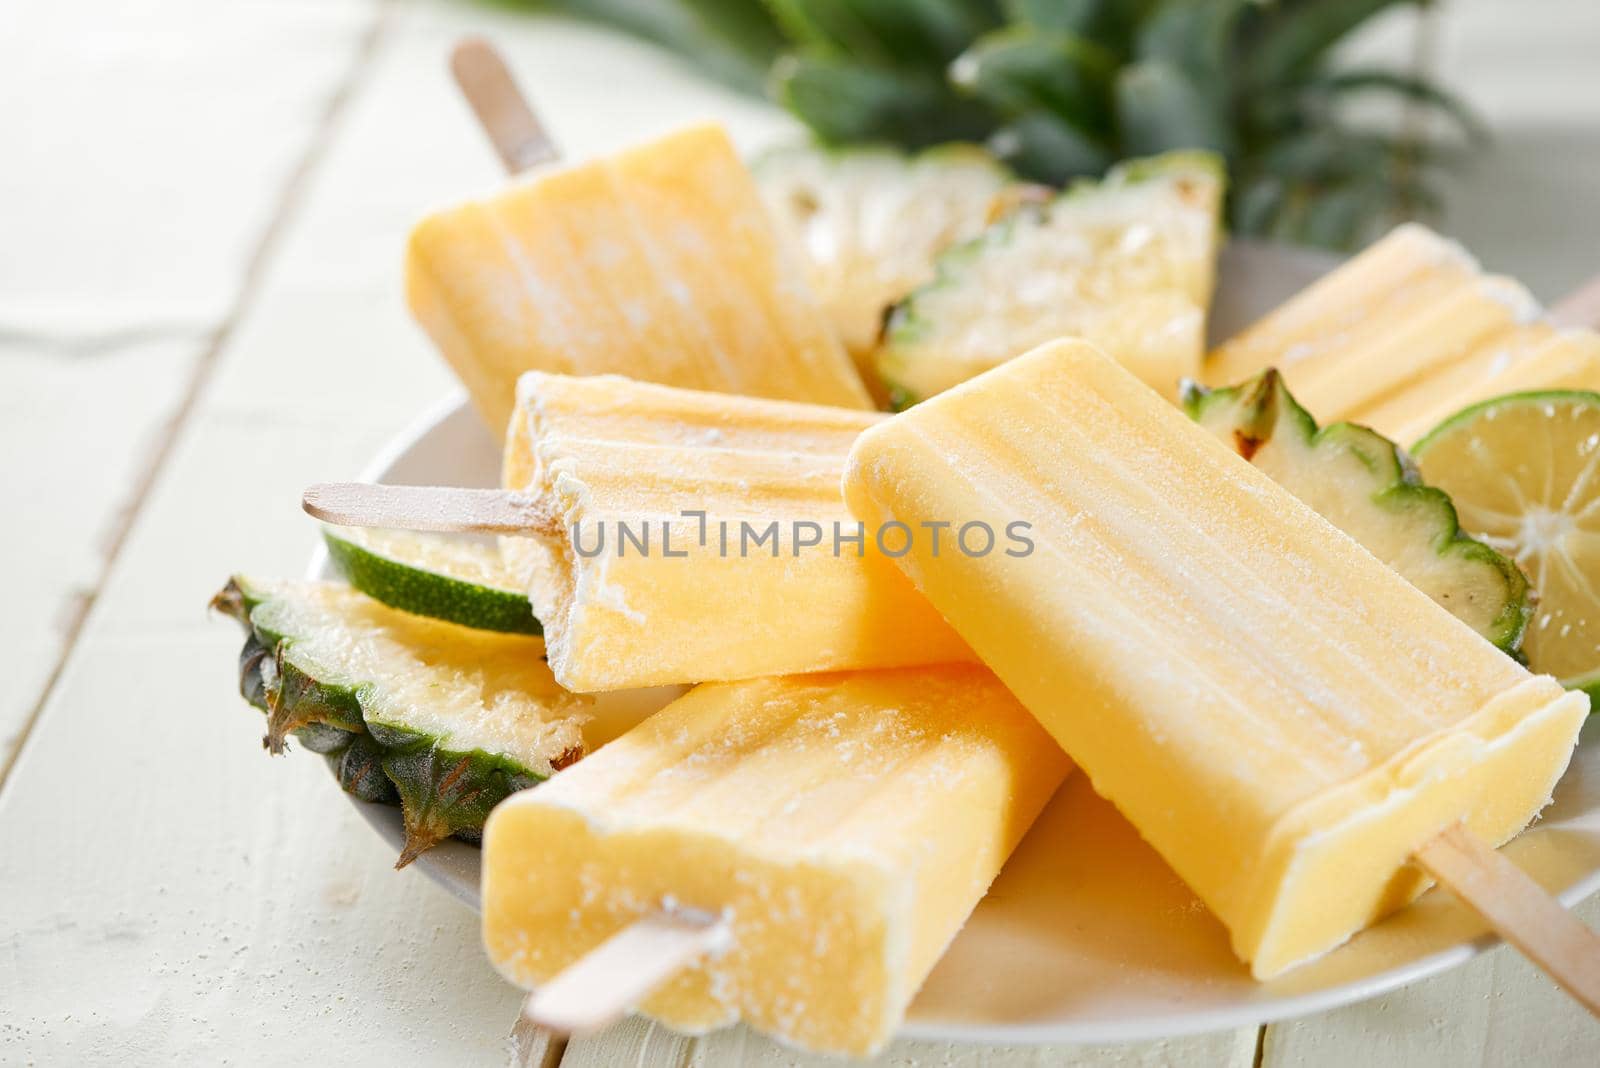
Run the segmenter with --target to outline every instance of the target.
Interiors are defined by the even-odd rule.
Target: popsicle
[[[407,295],[413,312],[464,382],[478,410],[498,433],[506,426],[513,408],[516,377],[527,369],[580,374],[619,372],[682,386],[863,408],[872,406],[858,374],[777,237],[753,181],[721,127],[703,124],[586,164],[536,173],[493,196],[438,212],[423,221],[411,235],[407,258]]]
[[[1407,223],[1212,352],[1201,373],[1207,383],[1221,387],[1243,381],[1270,366],[1277,366],[1294,395],[1322,422],[1353,420],[1404,444],[1413,443],[1443,417],[1487,397],[1520,390],[1600,387],[1600,359],[1595,356],[1596,335],[1576,330],[1558,335],[1531,294],[1512,279],[1484,274],[1466,250],[1419,225]]]
[[[1041,348],[862,434],[849,457],[845,496],[865,522],[1032,523],[1032,554],[929,554],[921,544],[896,562],[1226,926],[1236,953],[1263,979],[1327,951],[1424,890],[1426,879],[1407,859],[1456,820],[1490,844],[1512,838],[1547,803],[1588,709],[1587,698],[1522,668],[1087,343],[1064,340]]]
[[[1353,421],[1377,428],[1395,441],[1414,444],[1452,414],[1482,401],[1516,392],[1571,389],[1590,390],[1600,388],[1600,335],[1588,329],[1560,329],[1541,323],[1520,327],[1488,341],[1451,366],[1415,382],[1356,412]]]
[[[643,1001],[642,1010],[677,1030],[698,1033],[741,1021],[808,1049],[864,1055],[879,1049],[895,1030],[911,998],[1069,767],[1066,757],[991,673],[973,664],[944,667],[769,679],[700,686],[627,734],[536,789],[516,794],[492,813],[484,836],[483,933],[489,955],[504,977],[525,988],[537,987],[629,925],[664,911],[714,917],[725,927],[724,949],[683,970]]]
[[[861,431],[886,418],[876,413],[676,389],[614,376],[577,377],[529,373],[519,382],[519,418],[510,431],[504,470],[506,489],[523,491],[550,516],[538,538],[511,540],[509,557],[529,579],[530,600],[544,627],[550,666],[563,687],[581,692],[784,674],[970,660],[972,654],[846,511],[839,488],[847,449]]]

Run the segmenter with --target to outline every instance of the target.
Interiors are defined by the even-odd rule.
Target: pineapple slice
[[[910,155],[886,146],[833,151],[813,146],[790,146],[768,152],[751,164],[764,198],[780,229],[805,254],[809,284],[870,385],[876,376],[871,359],[881,336],[886,309],[932,278],[934,259],[949,246],[971,239],[1035,188],[1015,183],[1007,169],[981,147],[953,143]]]
[[[1196,375],[1203,352],[1205,317],[1213,286],[1224,178],[1219,158],[1203,152],[1177,152],[1121,164],[1099,182],[1079,182],[1043,207],[1018,210],[970,242],[952,248],[937,260],[937,276],[893,310],[876,366],[899,408],[947,389],[1040,344],[1064,336],[1080,336],[1099,345],[1162,394],[1175,397],[1180,380]]]
[[[1515,563],[1484,542],[1462,532],[1449,495],[1423,483],[1413,464],[1395,444],[1372,430],[1350,423],[1319,424],[1292,396],[1277,371],[1270,369],[1236,387],[1212,390],[1190,385],[1183,401],[1190,416],[1481,635],[1511,655],[1517,656],[1532,610],[1529,583]]]
[[[589,702],[560,688],[544,662],[541,638],[477,630],[396,610],[340,583],[249,579],[236,575],[212,603],[245,626],[248,639],[240,658],[242,695],[268,714],[267,749],[278,754],[291,732],[309,749],[328,755],[344,789],[366,799],[400,803],[407,838],[397,868],[449,836],[476,839],[491,808],[511,792],[537,784],[593,747],[584,737],[590,721]]]

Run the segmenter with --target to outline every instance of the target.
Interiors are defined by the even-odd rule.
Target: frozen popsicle
[[[497,433],[508,424],[518,375],[529,369],[578,374],[618,373],[688,387],[864,408],[871,402],[851,361],[806,287],[801,269],[782,249],[753,181],[720,127],[703,124],[590,163],[535,174],[486,199],[441,211],[423,221],[410,236],[406,284],[412,310],[462,379],[480,412]]]
[[[539,537],[512,541],[510,557],[529,578],[530,599],[544,629],[551,668],[564,687],[581,692],[807,672],[971,660],[971,653],[845,510],[839,487],[848,448],[861,431],[885,418],[877,413],[675,389],[613,376],[577,377],[530,373],[519,384],[519,417],[509,434],[504,487],[526,493],[551,515]]]
[[[891,1037],[910,1000],[1070,765],[1059,749],[991,673],[974,664],[772,679],[700,686],[624,736],[538,788],[515,795],[492,814],[484,837],[483,932],[490,958],[505,977],[523,987],[538,986],[634,922],[664,910],[719,917],[727,928],[726,948],[680,973],[641,1003],[642,1010],[677,1030],[700,1033],[740,1021],[809,1049],[869,1055]]]
[[[1519,390],[1600,387],[1600,365],[1594,357],[1594,336],[1579,330],[1558,337],[1534,297],[1512,279],[1484,274],[1467,251],[1421,226],[1408,223],[1211,353],[1202,375],[1211,386],[1233,385],[1271,366],[1279,369],[1292,392],[1320,422],[1355,421],[1409,445],[1445,416],[1488,397]]]
[[[1408,861],[1430,838],[1460,819],[1480,839],[1499,844],[1517,833],[1545,805],[1570,756],[1588,699],[1519,666],[1097,350],[1071,341],[1048,345],[864,433],[851,452],[846,499],[868,526],[894,520],[1032,524],[1033,553],[929,554],[920,544],[898,562],[990,666],[1226,925],[1236,952],[1263,979],[1323,953],[1421,892],[1426,880]]]
[[[1352,421],[1376,428],[1396,441],[1413,445],[1448,417],[1472,405],[1491,398],[1517,392],[1572,389],[1589,390],[1600,388],[1600,334],[1584,329],[1559,330],[1549,324],[1541,323],[1518,327],[1488,341],[1451,366],[1415,382],[1356,412]]]

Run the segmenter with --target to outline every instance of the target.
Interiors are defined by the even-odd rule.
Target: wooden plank
[[[1251,1068],[1255,1054],[1255,1030],[1245,1030],[1164,1041],[1103,1046],[1044,1045],[1030,1046],[997,1046],[912,1040],[895,1041],[877,1057],[863,1063],[885,1065],[939,1065],[943,1068],[1159,1068],[1194,1065],[1209,1068]],[[836,1057],[809,1055],[768,1040],[744,1027],[730,1028],[697,1038],[681,1037],[650,1021],[635,1017],[598,1036],[571,1040],[561,1062],[562,1068],[606,1068],[618,1064],[692,1066],[696,1068],[835,1068],[845,1062]]]
[[[81,2],[6,5],[0,11],[0,99],[27,103],[1,109],[0,228],[7,250],[0,258],[0,351],[6,386],[0,393],[0,454],[19,460],[0,466],[0,492],[8,501],[51,502],[0,528],[0,552],[15,562],[0,607],[0,642],[8,651],[8,684],[0,695],[0,779],[103,573],[106,558],[192,379],[239,300],[251,255],[267,231],[286,181],[304,154],[369,21],[370,4],[255,3],[220,6],[198,0],[139,5]]]
[[[1429,1064],[1467,1067],[1538,1065],[1542,1068],[1584,1068],[1600,1063],[1600,1025],[1516,951],[1503,946],[1445,974],[1373,1000],[1336,1011],[1268,1027],[1264,1040],[1262,1068],[1386,1068]],[[1600,926],[1600,898],[1589,898],[1574,911],[1591,927]]]
[[[7,684],[0,692],[0,781],[41,694],[59,664],[63,645],[102,576],[107,548],[133,486],[139,483],[164,422],[182,393],[196,355],[192,343],[155,339],[84,359],[65,357],[25,343],[0,344],[5,386],[0,392],[0,471],[0,496],[16,504],[0,530],[0,551],[8,561],[6,595],[0,599],[0,647],[6,648]]]

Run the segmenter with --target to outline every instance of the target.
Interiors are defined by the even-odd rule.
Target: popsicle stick
[[[1596,275],[1552,306],[1548,314],[1550,321],[1562,326],[1594,328],[1600,328],[1600,275]]]
[[[668,910],[640,920],[623,929],[532,993],[524,1004],[523,1015],[541,1027],[562,1034],[585,1034],[598,1031],[624,1016],[652,990],[701,957],[723,951],[732,939],[727,918],[690,910]]]
[[[559,159],[559,151],[515,81],[498,50],[484,38],[474,36],[461,39],[453,49],[450,62],[452,74],[509,174],[514,176],[539,165]]]
[[[545,501],[527,495],[498,490],[357,483],[323,483],[310,486],[303,492],[302,507],[311,516],[336,525],[442,532],[498,534],[538,534],[552,536],[561,532],[561,519]]]
[[[1582,923],[1516,865],[1457,823],[1435,837],[1412,855],[1415,861],[1596,1017],[1600,1015],[1600,935]]]

